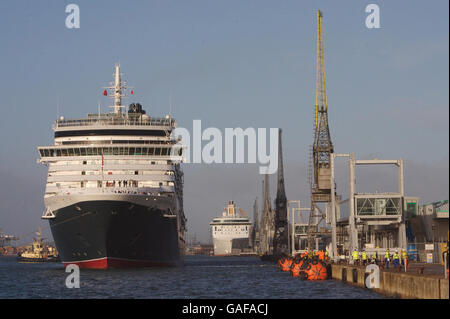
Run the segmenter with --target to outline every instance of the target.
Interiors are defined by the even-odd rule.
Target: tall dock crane
[[[308,237],[308,249],[313,248],[315,238],[319,233],[318,227],[320,223],[325,217],[324,212],[319,208],[318,203],[327,203],[331,202],[331,187],[330,178],[331,174],[330,167],[330,155],[334,150],[330,135],[328,121],[327,102],[325,78],[324,54],[322,32],[322,22],[323,14],[319,9],[317,12],[317,60],[315,118],[314,125],[314,140],[312,148],[312,159],[313,170],[310,174],[311,202],[311,209],[309,218]]]
[[[284,179],[283,165],[282,146],[282,130],[279,128],[278,156],[277,185],[277,195],[275,201],[275,227],[273,247],[273,254],[276,258],[280,258],[283,254],[288,253],[288,233],[287,210],[287,200],[285,192]]]

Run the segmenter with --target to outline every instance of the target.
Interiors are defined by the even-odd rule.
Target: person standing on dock
[[[390,253],[388,248],[385,253],[385,268],[388,269],[389,269]]]
[[[362,259],[361,257],[363,265],[366,266],[367,262],[367,254],[365,250],[363,250],[363,252],[361,253]]]
[[[378,265],[377,255],[377,251],[374,251],[372,255],[372,262]]]
[[[323,250],[321,250],[318,252],[318,256],[319,260],[324,261],[325,261],[325,254]]]
[[[359,254],[358,250],[355,249],[352,254],[353,258],[354,265],[358,265],[359,261]]]
[[[401,265],[406,268],[408,268],[408,259],[407,252],[406,250],[402,250],[401,255],[402,253],[402,256]]]
[[[400,257],[398,253],[398,251],[395,251],[394,255],[393,253],[394,270],[396,270],[399,265],[399,261]]]
[[[442,254],[442,258],[444,262],[444,266],[447,267],[444,269],[446,274],[446,278],[450,277],[449,276],[449,241],[447,241],[446,247],[444,252]]]

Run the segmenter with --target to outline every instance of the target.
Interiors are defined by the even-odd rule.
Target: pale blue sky
[[[135,89],[134,101],[139,101],[151,116],[162,116],[168,112],[168,99],[171,94],[174,107],[173,113],[182,127],[191,128],[193,119],[201,119],[204,127],[283,127],[287,191],[288,199],[307,198],[304,179],[308,147],[311,143],[315,94],[316,9],[323,10],[325,61],[331,135],[337,152],[355,152],[358,157],[403,158],[415,168],[406,179],[420,181],[406,186],[425,201],[448,198],[449,119],[448,66],[448,1],[255,1],[0,1],[1,72],[0,83],[1,105],[0,130],[2,134],[0,158],[1,187],[0,226],[6,232],[25,233],[39,223],[43,207],[42,198],[46,172],[45,167],[36,164],[36,146],[52,143],[51,123],[56,117],[58,99],[60,115],[79,118],[97,110],[97,102],[101,101],[104,111],[108,102],[102,95],[102,87],[111,80],[114,62],[120,61],[125,78]],[[247,175],[232,166],[217,169],[205,168],[206,175],[199,174],[202,165],[186,166],[186,211],[190,229],[202,240],[208,240],[210,218],[220,213],[227,200],[234,199],[249,212],[260,182],[256,166],[246,166]],[[70,3],[78,3],[81,13],[81,29],[70,30],[65,27],[65,6]],[[365,28],[365,6],[370,3],[379,4],[381,12],[381,29]]]

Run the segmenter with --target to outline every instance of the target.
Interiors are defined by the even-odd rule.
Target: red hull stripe
[[[148,267],[169,266],[173,266],[177,264],[175,263],[150,261],[125,259],[109,257],[104,257],[104,258],[82,261],[67,262],[63,262],[64,266],[71,264],[75,264],[81,269],[97,269],[120,268],[127,268]]]

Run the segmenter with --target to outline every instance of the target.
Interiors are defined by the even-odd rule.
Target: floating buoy
[[[291,266],[293,261],[293,259],[287,256],[284,256],[279,259],[277,263],[277,267],[281,269],[283,271],[290,271]]]
[[[327,279],[327,271],[326,266],[324,263],[318,262],[316,263],[311,263],[307,268],[305,272],[307,275],[307,280],[315,281],[319,280],[323,280]]]
[[[292,259],[290,258],[286,258],[282,264],[281,265],[281,270],[284,271],[290,271],[290,268],[292,264]]]
[[[291,275],[294,277],[298,277],[300,276],[301,268],[303,264],[303,260],[299,260],[301,261],[295,262],[293,263],[291,267]]]
[[[281,270],[281,266],[284,261],[284,258],[280,258],[277,263],[277,268],[280,268]]]
[[[284,271],[288,272],[289,271],[292,277],[299,278],[302,280],[307,280],[314,281],[325,280],[329,277],[327,268],[327,264],[323,260],[325,256],[324,255],[317,255],[312,257],[306,253],[304,254],[298,254],[293,258],[286,256],[284,256],[278,260],[277,267]]]

